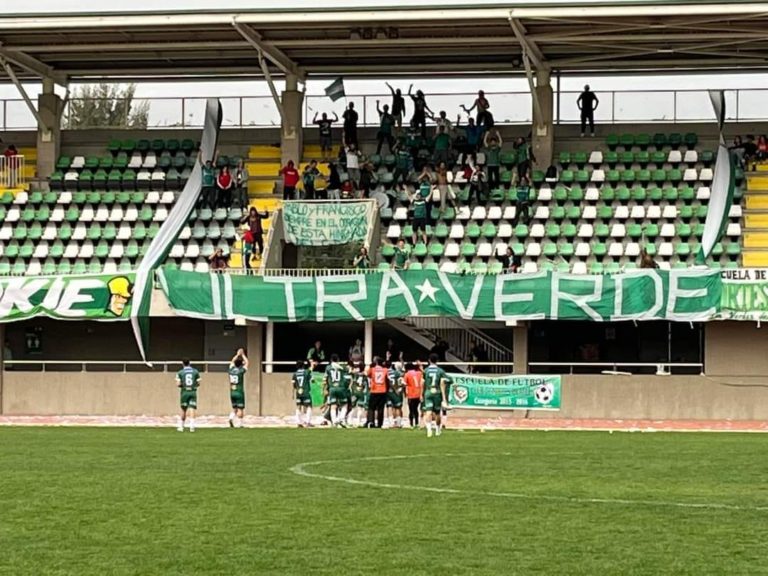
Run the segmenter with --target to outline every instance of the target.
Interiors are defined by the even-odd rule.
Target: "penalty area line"
[[[351,485],[398,490],[404,490],[444,494],[482,496],[501,498],[520,499],[577,504],[592,504],[712,510],[763,512],[768,511],[768,506],[745,506],[721,503],[681,502],[658,500],[631,499],[564,496],[515,492],[506,492],[465,490],[442,487],[420,486],[364,480],[309,471],[308,468],[326,465],[359,462],[404,460],[433,457],[492,456],[512,456],[510,452],[491,454],[461,453],[435,454],[418,454],[364,457],[348,459],[323,460],[299,463],[287,469],[292,473],[299,476],[333,482],[339,482]]]

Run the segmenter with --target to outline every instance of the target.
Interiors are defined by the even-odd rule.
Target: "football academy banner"
[[[538,410],[559,410],[561,405],[561,376],[520,375],[492,377],[463,374],[450,374],[451,383],[449,393],[449,404],[452,408],[463,409],[515,409]]]
[[[258,321],[292,322],[303,321],[357,321],[418,316],[447,316],[467,319],[504,321],[549,319],[607,321],[663,319],[677,321],[699,321],[711,319],[720,309],[721,279],[718,271],[692,269],[668,271],[645,269],[614,275],[577,275],[543,272],[532,274],[472,275],[449,274],[432,271],[392,271],[332,276],[294,277],[245,276],[211,273],[186,272],[172,267],[159,269],[158,279],[170,305],[178,315],[206,319],[229,319],[242,318]]]
[[[722,294],[720,310],[717,315],[717,319],[745,320],[760,321],[768,320],[768,269],[737,269],[722,271]]]
[[[128,320],[132,309],[133,289],[136,274],[127,274],[36,277],[11,277],[0,279],[0,322],[11,322],[39,316],[45,316],[58,319],[83,320]]]
[[[376,211],[376,203],[372,199],[362,201],[286,201],[283,205],[283,223],[286,242],[301,246],[324,246],[346,244],[352,242],[365,242],[371,225],[372,218]]]

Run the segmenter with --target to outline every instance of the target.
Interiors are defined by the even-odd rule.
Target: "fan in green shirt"
[[[410,250],[406,245],[404,240],[400,239],[394,250],[394,255],[392,261],[392,268],[396,270],[403,270],[407,269],[408,260],[410,255]]]

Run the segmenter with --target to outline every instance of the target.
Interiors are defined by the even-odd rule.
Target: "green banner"
[[[532,375],[490,377],[462,374],[450,374],[451,382],[449,394],[449,406],[458,409],[496,409],[559,410],[561,405],[561,377]]]
[[[722,296],[720,309],[717,315],[717,319],[746,320],[760,321],[768,319],[768,269],[737,269],[722,271]]]
[[[345,244],[353,242],[364,242],[367,237],[376,208],[376,203],[371,200],[358,201],[286,201],[283,205],[283,223],[286,242],[301,246],[324,246]]]
[[[208,319],[234,319],[238,317],[258,321],[292,322],[303,321],[357,321],[418,316],[445,316],[469,319],[503,321],[549,319],[607,321],[664,319],[678,321],[701,321],[711,319],[720,308],[721,280],[718,271],[692,269],[668,271],[645,269],[614,275],[575,275],[546,272],[532,274],[468,275],[449,274],[432,271],[392,271],[332,276],[298,277],[241,276],[224,274],[187,272],[165,266],[159,272],[160,284],[171,306],[178,315]]]
[[[0,322],[12,322],[38,316],[46,316],[59,319],[82,320],[128,320],[131,312],[134,288],[135,274],[38,277],[8,277],[0,280]]]

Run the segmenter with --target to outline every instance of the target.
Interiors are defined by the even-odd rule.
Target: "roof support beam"
[[[537,70],[547,70],[549,67],[543,54],[538,45],[527,36],[527,30],[518,19],[511,16],[509,18],[509,23],[524,53],[527,53],[529,58],[534,64]]]
[[[232,25],[239,34],[259,53],[260,59],[265,56],[279,69],[286,75],[293,75],[299,78],[300,81],[305,81],[306,77],[305,72],[283,52],[268,42],[264,41],[260,34],[249,26],[238,22],[233,17]]]
[[[55,71],[52,67],[45,64],[33,57],[22,52],[6,48],[0,45],[0,57],[24,70],[41,78],[47,78],[62,86],[66,86],[66,76]]]
[[[8,76],[19,92],[33,116],[34,116],[38,124],[38,127],[44,132],[49,132],[49,129],[46,125],[23,86],[17,77],[12,67],[4,57],[0,56],[0,65],[5,71]]]

